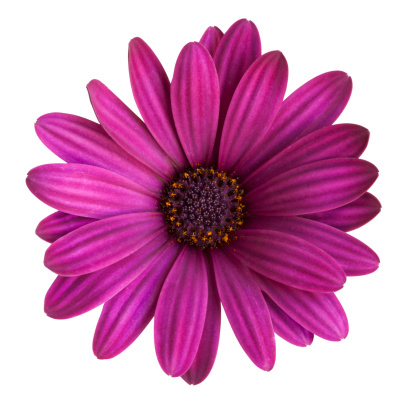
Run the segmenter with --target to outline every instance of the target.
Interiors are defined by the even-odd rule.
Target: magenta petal
[[[267,182],[272,178],[284,172],[306,164],[322,160],[334,158],[358,158],[365,149],[368,143],[369,133],[367,129],[357,125],[349,124],[338,124],[318,130],[302,138],[295,142],[247,176],[244,182],[239,183],[243,189],[248,190],[253,189],[262,184]]]
[[[274,366],[276,355],[275,342],[272,324],[267,306],[262,294],[250,271],[238,261],[228,254],[227,249],[211,250],[219,296],[228,319],[235,335],[243,349],[255,365],[266,371],[270,371]]]
[[[378,177],[378,169],[372,164],[363,160],[348,158],[340,159],[336,158],[307,164],[279,175],[268,181],[263,183],[247,194],[245,200],[250,212],[268,215],[299,215],[328,210],[342,206],[358,198],[368,190]]]
[[[265,54],[257,59],[249,68],[241,80],[234,93],[226,116],[221,139],[219,154],[219,168],[231,171],[254,143],[260,140],[271,125],[281,105],[286,90],[288,77],[288,68],[286,60],[281,52],[275,51]]]
[[[350,203],[338,208],[322,212],[305,215],[303,216],[306,218],[318,221],[347,232],[358,228],[366,224],[378,215],[381,210],[381,205],[376,197],[369,193],[365,193],[360,197]]]
[[[257,280],[262,290],[283,310],[293,319],[306,329],[324,339],[332,341],[338,341],[345,338],[348,334],[349,327],[346,315],[339,301],[333,293],[314,293],[292,288],[263,277],[258,276]]]
[[[374,272],[379,267],[379,259],[375,252],[362,242],[350,235],[340,230],[319,222],[299,217],[281,217],[255,216],[248,223],[248,228],[269,229],[289,234],[309,242],[323,250],[335,259],[343,268],[347,276],[352,276],[363,275]]]
[[[132,89],[136,103],[146,125],[154,138],[164,151],[174,160],[176,164],[182,167],[187,164],[187,160],[176,132],[172,114],[170,96],[170,83],[167,75],[159,60],[149,46],[141,38],[134,38],[129,45],[129,70]]]
[[[121,214],[144,211],[155,211],[157,207],[157,197],[151,191],[132,181],[115,173],[101,168],[79,164],[49,164],[36,167],[29,172],[26,182],[30,191],[44,203],[63,212],[84,217],[101,218]]]
[[[36,229],[36,235],[42,239],[46,241],[51,243],[55,241],[61,237],[83,226],[92,222],[96,221],[96,219],[76,216],[58,211],[48,216],[39,223]]]
[[[180,243],[172,242],[167,248],[150,266],[125,288],[111,299],[105,303],[96,328],[93,343],[94,354],[100,359],[105,359],[112,358],[121,353],[135,341],[151,320],[154,315],[158,297],[166,277],[175,261],[180,250]]]
[[[218,27],[214,26],[215,27],[208,27],[206,31],[204,33],[200,40],[200,44],[201,44],[208,50],[212,57],[214,57],[215,53],[220,42],[223,36],[222,32]]]
[[[154,238],[160,231],[164,231],[163,213],[132,213],[103,219],[86,225],[64,236],[56,241],[46,250],[44,264],[52,271],[63,276],[77,276],[96,271],[112,264],[128,256],[136,251]]]
[[[215,158],[217,157],[220,145],[220,139],[221,133],[229,106],[234,92],[239,82],[249,67],[261,54],[261,43],[259,33],[254,23],[245,19],[241,19],[233,24],[224,35],[215,53],[214,58],[220,85],[220,112],[218,128],[218,135],[215,146]]]
[[[208,274],[208,299],[206,315],[203,331],[198,350],[193,362],[190,368],[182,377],[188,384],[197,385],[206,379],[212,369],[217,353],[219,341],[221,320],[221,305],[217,290],[212,263],[208,263],[209,267]]]
[[[346,277],[340,265],[328,254],[314,245],[302,239],[287,234],[272,230],[248,229],[237,231],[237,240],[232,242],[230,252],[246,266],[264,276],[282,283],[304,290],[320,292],[329,292],[341,289],[346,281]]]
[[[152,189],[160,188],[163,182],[161,178],[150,169],[138,161],[124,150],[109,137],[102,127],[98,124],[89,120],[73,115],[58,113],[53,113],[42,116],[38,119],[35,125],[36,133],[44,144],[60,158],[69,163],[74,163],[85,164],[104,168],[110,170],[139,183],[145,187]]]
[[[136,252],[112,265],[87,275],[76,277],[70,277],[58,276],[47,293],[45,300],[45,311],[48,316],[57,319],[65,319],[77,316],[97,307],[111,298],[123,289],[144,271],[158,257],[162,254],[171,240],[167,233],[161,232],[162,233]]]
[[[96,115],[99,121],[108,134],[126,151],[133,156],[139,161],[168,180],[174,173],[174,169],[171,160],[154,139],[145,125],[136,114],[135,114],[101,82],[97,80],[92,80],[87,86],[92,105]]]
[[[211,56],[205,48],[198,43],[194,42],[186,45],[182,50],[177,60],[171,85],[171,102],[174,119],[178,134],[185,152],[190,163],[193,167],[200,165],[207,166],[212,162],[213,150],[216,134],[220,103],[220,94],[217,73]]]
[[[352,89],[352,81],[345,72],[335,71],[323,74],[309,81],[289,96],[283,103],[273,124],[267,132],[263,140],[252,147],[248,157],[246,157],[245,171],[253,171],[274,156],[281,150],[296,140],[321,128],[331,125],[339,116],[348,102]]]
[[[272,322],[274,331],[277,335],[294,345],[304,347],[309,345],[313,342],[314,334],[304,328],[288,315],[265,294],[264,295],[265,300],[268,307]]]
[[[161,367],[165,373],[174,377],[183,375],[188,371],[197,353],[203,331],[206,313],[208,297],[208,286],[206,260],[201,250],[190,246],[185,246],[175,262],[163,286],[156,309],[154,326],[156,354]]]

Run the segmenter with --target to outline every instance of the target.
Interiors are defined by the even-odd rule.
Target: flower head
[[[221,303],[237,338],[249,358],[262,370],[271,370],[275,362],[275,333],[296,346],[311,345],[314,334],[333,342],[348,336],[348,320],[334,292],[342,288],[348,276],[365,275],[378,269],[378,255],[347,232],[368,223],[381,209],[378,200],[367,191],[379,174],[374,165],[359,159],[368,142],[369,131],[354,124],[333,124],[347,104],[353,86],[350,77],[341,71],[329,72],[316,77],[284,99],[288,75],[287,61],[279,50],[261,54],[260,36],[254,23],[240,19],[224,35],[217,27],[209,27],[199,42],[187,43],[178,57],[171,84],[156,55],[140,37],[130,41],[129,68],[133,94],[143,121],[100,82],[94,79],[87,87],[99,124],[73,115],[54,113],[39,117],[35,130],[44,144],[67,163],[38,166],[29,172],[26,184],[35,196],[58,211],[42,220],[36,230],[39,237],[52,243],[45,253],[45,266],[59,275],[46,294],[45,311],[51,318],[62,319],[77,316],[104,303],[92,345],[97,358],[113,358],[132,344],[155,315],[155,349],[163,371],[195,385],[205,379],[213,366],[219,343]]]

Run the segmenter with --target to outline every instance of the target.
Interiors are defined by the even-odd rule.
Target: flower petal
[[[212,369],[217,353],[219,341],[221,320],[221,305],[217,290],[212,263],[209,262],[208,275],[208,299],[206,315],[203,331],[197,353],[190,368],[182,377],[188,384],[197,385],[206,379]]]
[[[101,218],[122,214],[144,211],[155,211],[157,207],[157,196],[137,183],[110,171],[101,168],[79,164],[48,164],[36,167],[29,172],[26,182],[30,191],[44,203],[63,212],[84,217]]]
[[[163,213],[132,213],[103,219],[86,225],[64,236],[56,241],[45,251],[45,266],[54,272],[63,276],[77,276],[96,271],[112,264],[132,254],[157,236],[160,231],[164,231]]]
[[[288,77],[288,68],[286,60],[282,53],[278,51],[273,51],[265,54],[257,59],[249,68],[241,80],[234,93],[226,118],[221,139],[219,155],[219,168],[229,171],[233,169],[255,141],[260,140],[271,125],[281,105],[286,90]]]
[[[213,27],[208,27],[206,31],[204,33],[200,40],[200,44],[201,44],[208,50],[212,57],[214,57],[215,53],[220,42],[223,36],[223,32],[217,27],[215,26]]]
[[[51,113],[42,116],[37,121],[35,125],[36,133],[45,146],[46,146],[60,158],[69,163],[85,164],[107,169],[132,180],[150,189],[155,189],[163,184],[162,179],[150,169],[138,161],[125,151],[110,138],[99,124],[83,118],[74,115],[59,113]]]
[[[198,165],[208,166],[212,161],[213,148],[216,135],[220,103],[220,94],[217,73],[211,55],[200,43],[193,42],[186,45],[182,50],[177,60],[171,85],[171,103],[175,123],[181,142],[190,164],[194,167]]]
[[[320,292],[336,291],[343,287],[346,277],[340,265],[329,255],[314,245],[299,238],[273,230],[246,229],[237,232],[237,240],[232,241],[230,252],[245,265],[264,276],[282,283],[304,290]]]
[[[207,269],[204,256],[200,249],[196,249],[191,246],[185,246],[175,262],[163,286],[156,309],[154,326],[156,354],[161,367],[167,374],[174,377],[183,375],[188,371],[197,353],[203,331],[206,313],[208,294]]]
[[[334,158],[358,158],[367,146],[369,137],[369,131],[361,126],[350,124],[339,124],[323,128],[312,133],[298,140],[286,148],[246,177],[245,182],[241,182],[240,184],[244,190],[251,190],[284,172],[306,164],[322,160]]]
[[[106,131],[112,138],[116,142],[126,151],[149,168],[156,172],[162,177],[168,180],[174,173],[174,169],[171,160],[150,134],[147,128],[137,115],[135,114],[103,84],[97,80],[92,80],[87,86],[91,102],[96,115],[100,123]]]
[[[378,215],[381,210],[381,205],[376,197],[369,193],[366,193],[357,199],[341,207],[327,211],[304,215],[303,217],[314,220],[316,220],[346,232],[356,229],[366,224]]]
[[[261,43],[259,33],[254,23],[245,19],[241,19],[233,24],[224,35],[215,53],[214,58],[220,85],[220,113],[217,134],[217,139],[215,144],[214,155],[215,159],[217,159],[220,146],[220,139],[221,133],[229,106],[234,92],[239,82],[249,67],[261,54]]]
[[[335,259],[343,268],[347,276],[365,275],[374,272],[379,267],[379,259],[375,252],[366,245],[354,237],[335,228],[319,222],[299,217],[281,217],[255,216],[247,224],[248,228],[271,229],[279,232],[286,233],[307,241],[323,250]]]
[[[165,279],[176,259],[180,250],[180,243],[172,242],[166,249],[150,266],[125,288],[108,301],[104,306],[98,322],[94,337],[93,344],[94,354],[100,359],[106,359],[115,357],[122,352],[134,342],[152,319],[154,315],[158,297]]]
[[[288,315],[265,294],[264,295],[265,300],[268,307],[272,322],[274,331],[277,335],[294,345],[304,347],[309,345],[313,342],[314,334],[304,328]]]
[[[358,198],[368,190],[378,177],[378,169],[372,164],[363,160],[348,158],[337,158],[307,164],[279,175],[257,187],[246,195],[245,200],[248,205],[249,211],[269,215],[299,215],[328,210],[342,206]]]
[[[112,265],[87,275],[76,277],[70,277],[58,276],[50,288],[46,295],[45,302],[45,311],[48,316],[57,319],[65,319],[74,317],[89,311],[97,307],[111,298],[123,289],[137,277],[158,257],[162,254],[171,240],[167,233],[161,231],[160,235],[155,238],[133,254]]]
[[[282,309],[293,319],[306,329],[324,339],[332,341],[338,341],[345,338],[348,334],[349,329],[346,315],[339,301],[333,293],[314,293],[292,288],[263,277],[258,276],[257,281],[264,292]]]
[[[352,89],[352,81],[345,72],[335,71],[323,74],[311,80],[292,93],[283,103],[273,124],[260,142],[252,146],[245,158],[244,171],[248,172],[253,171],[273,157],[280,151],[296,140],[319,129],[333,124],[345,107],[349,99]]]
[[[48,242],[52,243],[61,237],[83,226],[92,222],[96,221],[96,219],[76,216],[57,211],[43,219],[39,224],[36,229],[36,235],[42,239]]]
[[[175,129],[171,108],[170,93],[170,82],[166,73],[159,60],[149,46],[141,38],[134,38],[129,45],[129,71],[131,84],[133,93],[136,103],[146,125],[154,138],[163,150],[174,160],[176,164],[182,167],[187,165],[187,160]]]
[[[274,366],[276,355],[274,334],[269,312],[262,294],[250,271],[238,261],[228,254],[228,249],[211,250],[213,260],[218,292],[229,322],[235,335],[243,349],[255,365],[266,371],[270,371]]]

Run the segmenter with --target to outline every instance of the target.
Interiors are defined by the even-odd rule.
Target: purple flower
[[[104,303],[92,345],[97,358],[112,358],[128,348],[155,315],[155,348],[160,365],[167,374],[181,377],[190,384],[198,384],[208,376],[216,357],[220,330],[221,304],[244,351],[260,369],[271,370],[275,362],[275,333],[298,347],[312,344],[314,334],[335,342],[347,336],[349,322],[334,292],[342,288],[347,276],[365,275],[378,269],[379,257],[367,246],[346,232],[364,225],[379,213],[381,206],[377,199],[367,191],[379,175],[375,166],[359,158],[368,144],[369,130],[355,124],[333,124],[344,109],[352,91],[351,77],[341,71],[329,72],[312,79],[284,100],[288,76],[287,62],[279,50],[262,54],[257,26],[246,20],[239,20],[224,35],[217,27],[209,27],[199,42],[187,43],[178,57],[171,84],[157,57],[141,38],[132,39],[129,50],[129,70],[134,97],[144,122],[99,81],[93,80],[87,87],[99,124],[73,115],[54,113],[39,117],[35,130],[44,144],[68,164],[48,164],[30,170],[26,183],[34,195],[57,211],[40,222],[35,233],[52,244],[45,253],[45,266],[59,275],[46,294],[45,311],[51,318],[62,319],[78,316]]]

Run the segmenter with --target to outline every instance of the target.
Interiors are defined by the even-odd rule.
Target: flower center
[[[225,172],[219,171],[214,168],[197,168],[187,170],[179,175],[177,179],[167,185],[163,192],[161,206],[166,216],[170,231],[176,237],[179,242],[186,242],[204,249],[208,247],[213,248],[223,243],[227,243],[236,237],[233,233],[243,224],[243,206],[241,202],[243,191],[239,188],[236,178],[228,177]]]

